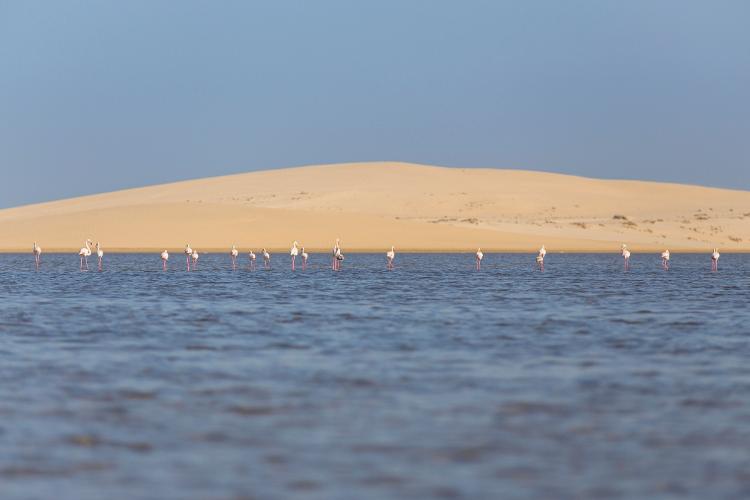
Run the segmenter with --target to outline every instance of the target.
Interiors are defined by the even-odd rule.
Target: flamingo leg
[[[295,269],[295,266],[296,258],[297,257],[293,256],[291,258],[291,268],[294,272]]]

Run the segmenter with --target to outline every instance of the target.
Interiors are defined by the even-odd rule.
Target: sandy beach
[[[243,250],[265,247],[275,251],[287,249],[295,238],[310,251],[327,250],[339,236],[346,251],[384,251],[394,244],[399,251],[472,251],[480,246],[486,251],[534,251],[544,243],[551,252],[616,252],[624,241],[634,251],[658,251],[666,248],[678,252],[704,252],[717,245],[723,252],[750,251],[750,192],[665,183],[592,179],[566,175],[516,170],[447,168],[395,162],[377,162],[298,167],[186,181],[81,197],[0,210],[0,252],[29,251],[36,240],[46,252],[77,251],[86,237],[100,242],[107,251],[150,251],[180,249],[186,242],[203,251],[226,251],[233,243]]]

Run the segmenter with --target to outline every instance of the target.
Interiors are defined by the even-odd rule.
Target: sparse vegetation
[[[613,215],[613,219],[616,220],[628,220],[626,216],[618,214],[614,214],[616,215]]]

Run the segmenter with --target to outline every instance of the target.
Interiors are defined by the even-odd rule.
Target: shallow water
[[[673,255],[671,271],[662,271],[658,256],[633,255],[631,271],[625,273],[615,255],[548,255],[544,274],[533,269],[533,255],[486,255],[481,272],[473,271],[473,255],[398,255],[396,270],[386,271],[382,255],[349,255],[341,272],[331,272],[327,255],[312,255],[309,270],[290,272],[287,256],[277,255],[271,271],[230,270],[227,255],[202,255],[198,271],[186,273],[181,254],[173,254],[170,271],[162,272],[158,255],[106,255],[104,272],[79,272],[77,255],[45,255],[38,273],[30,255],[0,255],[0,494],[3,499],[42,498],[101,499],[358,498],[737,498],[750,496],[750,256],[722,255],[719,272],[712,273],[707,255]]]

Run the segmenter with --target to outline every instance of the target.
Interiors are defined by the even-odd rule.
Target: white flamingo
[[[393,269],[393,262],[395,258],[395,248],[393,245],[390,250],[386,253],[387,263],[387,269]]]
[[[187,243],[184,250],[184,253],[186,257],[186,261],[187,271],[190,271],[190,260],[192,256],[193,252],[192,248],[191,248],[189,243]]]
[[[236,269],[236,261],[239,253],[235,245],[232,245],[232,247],[230,251],[230,254],[232,262],[232,270]]]
[[[85,242],[85,246],[79,250],[80,264],[80,269],[83,270],[88,270],[87,258],[92,254],[90,245],[94,243],[89,238]]]
[[[543,246],[540,248],[538,255],[542,257],[542,261],[546,255],[547,251],[546,250],[545,245],[541,245]]]
[[[304,247],[302,247],[301,250],[301,254],[302,260],[303,270],[305,270],[307,265],[307,261],[309,256]]]
[[[42,249],[37,244],[37,242],[33,242],[33,253],[35,261],[35,265],[37,269],[39,268],[41,261],[41,257]]]
[[[662,265],[665,270],[669,270],[670,252],[668,249],[661,253],[662,263]]]
[[[627,271],[630,267],[630,260],[631,252],[627,249],[627,245],[626,244],[622,244],[621,249],[621,254],[624,260],[624,267]]]
[[[298,256],[299,252],[298,246],[298,242],[295,240],[291,249],[290,248],[291,262],[291,268],[294,272],[295,268],[296,258]]]
[[[481,262],[483,258],[484,254],[479,247],[476,253],[476,269],[480,271],[481,266]]]
[[[192,264],[192,268],[194,271],[197,267],[197,265],[199,257],[199,253],[195,250],[193,250],[191,254]]]
[[[250,263],[250,269],[253,270],[255,269],[256,257],[256,255],[251,249],[248,254],[248,256]]]
[[[166,271],[167,269],[167,262],[169,258],[169,254],[167,250],[165,249],[160,255],[163,265],[163,270]]]
[[[712,271],[717,271],[718,269],[718,261],[720,257],[720,253],[719,253],[717,248],[714,248],[712,254],[711,253],[712,265]]]
[[[98,270],[102,272],[102,262],[104,253],[101,247],[99,242],[97,242],[96,245],[98,261]]]
[[[540,253],[541,254],[537,255],[536,260],[537,266],[539,267],[540,271],[544,271],[544,256]]]
[[[269,252],[264,248],[262,250],[262,254],[264,261],[264,268],[266,269],[270,269],[270,262],[271,256]]]

